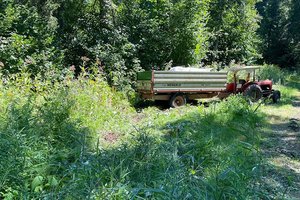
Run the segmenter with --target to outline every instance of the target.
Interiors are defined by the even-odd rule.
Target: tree
[[[271,64],[276,64],[283,68],[292,68],[300,66],[300,46],[299,42],[300,38],[299,34],[300,28],[300,21],[299,23],[300,15],[300,2],[296,0],[264,0],[256,5],[262,18],[261,26],[258,32],[263,40],[262,50],[263,54],[264,61]]]
[[[290,42],[290,46],[292,50],[292,54],[295,60],[295,64],[299,69],[300,67],[300,2],[297,0],[292,0],[291,6],[290,19],[289,28]]]
[[[289,5],[287,1],[282,3],[282,1],[278,0],[267,0],[260,2],[257,6],[259,11],[262,17],[261,25],[258,32],[263,40],[262,50],[263,54],[264,61],[268,63],[275,64],[282,66],[293,65],[293,58],[290,53],[289,41],[286,26],[288,22],[288,16],[284,13],[289,12],[284,10],[289,9]]]
[[[171,62],[175,65],[183,65],[192,64],[200,60],[197,56],[204,53],[199,51],[201,50],[205,51],[204,44],[206,41],[206,36],[200,36],[205,32],[204,27],[206,23],[207,11],[207,1],[191,1],[183,0],[175,1],[165,0],[161,1],[139,0],[132,1],[124,1],[119,5],[120,11],[119,20],[122,27],[124,27],[129,37],[129,41],[133,43],[137,48],[138,57],[141,61],[141,65],[146,69],[150,69],[153,67],[162,67],[167,63]]]
[[[256,33],[258,27],[259,18],[255,6],[257,2],[256,0],[212,0],[209,7],[210,17],[207,25],[210,33],[209,46],[209,52],[206,61],[208,63],[217,62],[226,65],[232,61],[246,63],[254,63],[260,56],[257,48],[260,43],[260,41]]]
[[[23,5],[11,0],[1,4],[0,25],[0,60],[3,66],[2,69],[2,73],[17,73],[24,69],[29,71],[34,74],[38,73],[42,73],[51,68],[59,68],[58,63],[61,63],[61,52],[53,47],[54,41],[54,37],[56,29],[55,25],[51,24],[51,21],[45,19],[38,14],[36,7],[27,5],[28,4]]]

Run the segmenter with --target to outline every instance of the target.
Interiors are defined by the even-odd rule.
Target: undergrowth
[[[213,104],[208,108],[191,106],[163,111],[153,107],[145,109],[140,113],[136,113],[126,99],[126,95],[111,89],[100,75],[83,74],[75,80],[69,76],[59,81],[35,79],[30,78],[30,74],[21,74],[6,79],[0,86],[0,150],[0,198],[7,199],[169,199],[244,199],[263,198],[257,185],[260,177],[259,128],[264,122],[263,116],[250,105],[240,96],[233,96],[218,104]]]

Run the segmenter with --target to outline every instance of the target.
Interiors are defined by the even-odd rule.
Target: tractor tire
[[[262,98],[263,94],[261,87],[255,84],[251,85],[245,89],[244,94],[247,98],[248,97],[251,102],[256,102]]]
[[[186,105],[187,101],[186,96],[182,94],[174,94],[170,99],[169,103],[171,107],[175,108]]]
[[[273,103],[278,103],[281,97],[281,95],[280,91],[276,90],[275,90],[272,95],[272,99]]]

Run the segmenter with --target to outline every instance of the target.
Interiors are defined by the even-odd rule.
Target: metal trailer
[[[262,98],[272,98],[273,102],[276,103],[280,100],[281,95],[279,90],[273,90],[272,85],[273,84],[271,80],[256,80],[256,70],[260,70],[260,66],[248,66],[244,67],[233,67],[227,72],[193,71],[151,71],[138,73],[137,89],[143,99],[162,100],[169,101],[170,106],[177,107],[186,104],[187,100],[193,100],[197,99],[217,97],[221,99],[228,97],[231,94],[242,94],[248,97],[250,101],[255,102]],[[233,73],[233,82],[227,82],[228,72],[229,73]],[[245,79],[239,77],[239,71],[244,71],[247,75]]]
[[[138,73],[137,81],[137,89],[143,99],[161,100],[169,101],[171,107],[177,107],[185,104],[189,100],[193,100],[203,98],[209,98],[216,97],[223,98],[227,97],[230,93],[226,92],[227,80],[227,72],[188,71],[156,71],[152,71],[142,72]]]

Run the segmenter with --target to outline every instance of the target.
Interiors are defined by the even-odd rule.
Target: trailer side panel
[[[220,92],[226,90],[227,74],[226,72],[189,72],[179,71],[181,72],[175,71],[154,71],[154,81],[153,92],[156,93],[182,92],[193,92],[191,93],[200,92]]]

